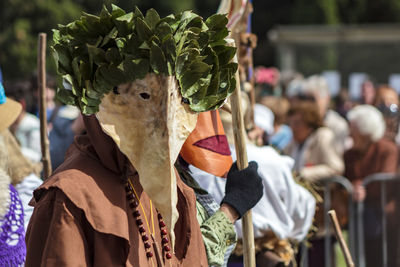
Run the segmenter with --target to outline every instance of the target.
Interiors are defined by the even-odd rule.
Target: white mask
[[[177,190],[174,164],[178,156],[183,143],[196,126],[197,114],[190,110],[189,106],[183,103],[178,84],[174,76],[166,76],[150,73],[143,79],[118,86],[118,94],[111,92],[104,96],[100,105],[99,111],[96,115],[104,132],[110,136],[127,157],[139,174],[140,182],[143,188],[162,215],[171,235],[171,241],[174,245],[174,237],[173,230],[179,215],[176,208],[177,200]]]

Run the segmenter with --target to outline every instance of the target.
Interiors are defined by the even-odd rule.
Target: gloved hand
[[[227,176],[227,180],[225,188],[225,196],[222,201],[221,204],[225,203],[233,207],[238,213],[240,218],[250,209],[256,205],[261,198],[263,194],[263,187],[262,180],[257,171],[258,167],[257,163],[251,160],[247,168],[239,171],[236,162],[232,165],[229,171]]]

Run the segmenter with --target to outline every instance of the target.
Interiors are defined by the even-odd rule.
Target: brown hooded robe
[[[87,131],[86,135],[78,136],[68,152],[64,162],[45,183],[34,192],[34,197],[31,202],[35,207],[26,235],[27,251],[26,266],[141,266],[157,266],[155,251],[151,248],[154,255],[150,260],[146,257],[144,245],[133,215],[133,211],[128,204],[123,182],[126,177],[131,177],[136,191],[140,196],[140,201],[146,213],[150,228],[146,224],[142,210],[138,207],[147,234],[151,235],[152,227],[149,198],[140,185],[137,174],[127,171],[129,162],[109,136],[102,131],[96,118],[92,115],[84,118]],[[170,261],[164,258],[165,266],[208,266],[206,254],[200,228],[196,216],[196,200],[194,191],[177,179],[178,189],[178,206],[179,218],[174,230],[176,238],[175,243],[175,253]],[[153,205],[154,236],[159,247],[162,248],[160,229],[158,225],[157,213]]]

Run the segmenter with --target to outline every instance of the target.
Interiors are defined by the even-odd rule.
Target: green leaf
[[[215,46],[217,47],[213,47],[213,49],[216,53],[218,57],[220,66],[221,65],[225,65],[230,63],[236,52],[236,48],[235,47],[225,46]]]
[[[103,95],[102,93],[95,90],[92,84],[89,80],[86,80],[85,83],[86,92],[87,96],[93,99],[101,99]]]
[[[143,41],[145,41],[149,40],[152,35],[152,32],[150,28],[142,19],[138,18],[137,21],[136,25],[136,29],[138,34],[139,39]]]
[[[60,69],[60,67],[67,73],[72,74],[72,68],[71,63],[72,59],[70,55],[69,49],[67,47],[57,44],[53,46],[53,48],[57,54],[58,60],[58,65]]]
[[[153,29],[154,29],[157,24],[160,20],[159,14],[157,13],[155,9],[152,8],[148,10],[146,14],[145,21],[150,28]]]
[[[159,24],[163,23],[164,22],[171,26],[172,30],[173,28],[173,32],[175,31],[177,26],[179,25],[179,21],[177,21],[177,20],[173,14],[171,14],[165,17],[160,19]],[[176,26],[173,26],[174,25]]]
[[[150,60],[144,59],[130,59],[128,58],[122,62],[123,67],[125,76],[128,81],[133,81],[136,79],[141,79],[145,77],[145,76],[149,71],[150,66],[149,61]]]
[[[200,61],[194,61],[196,62],[192,62],[189,66],[189,69],[185,71],[181,78],[179,79],[181,87],[182,87],[182,95],[187,98],[197,92],[204,84],[206,81],[209,85],[209,79],[203,80],[205,79],[201,80],[200,78],[209,76],[208,75],[210,70],[211,70],[211,66],[208,65]]]
[[[98,112],[99,110],[99,106],[86,106],[86,105],[82,107],[82,113],[86,115],[94,114]]]
[[[119,37],[124,37],[132,33],[134,24],[132,20],[133,16],[133,13],[129,13],[125,15],[119,17],[114,20],[115,27],[117,28]]]
[[[90,98],[91,97],[86,97],[85,99],[86,103],[85,103],[86,105],[94,107],[94,106],[98,106],[101,102],[101,100],[100,99]]]
[[[140,18],[141,18],[143,21],[144,17],[142,13],[138,7],[136,5],[135,8],[135,12],[134,10],[135,17]]]
[[[53,31],[53,42],[56,43],[60,42],[61,38],[62,38],[60,34],[60,31],[55,29],[51,30]]]
[[[122,62],[122,58],[120,53],[118,49],[119,48],[114,47],[110,47],[105,54],[105,57],[108,62],[113,63],[115,64],[113,65],[118,65]]]
[[[102,12],[101,10],[100,17],[100,24],[105,25],[105,27],[111,28],[113,27],[113,23],[111,15],[108,11],[106,7],[103,4]]]
[[[83,81],[88,80],[89,80],[93,77],[91,77],[92,73],[92,69],[89,62],[85,61],[81,61],[79,66],[79,70],[81,74],[81,76]]]
[[[168,73],[169,75],[173,75],[175,67],[176,53],[176,47],[172,34],[169,34],[163,39],[161,47],[167,60]]]
[[[98,70],[100,75],[104,80],[107,84],[112,86],[111,88],[125,82],[125,76],[123,72],[116,66],[112,64],[108,65],[104,65],[100,66]]]
[[[189,98],[193,96],[194,95],[196,95],[197,96],[192,98],[198,98],[200,99],[204,97],[207,93],[207,88],[209,87],[211,80],[211,75],[207,75],[205,78],[201,78],[189,88],[187,90],[184,97]]]
[[[167,36],[171,35],[171,37],[173,33],[172,29],[169,24],[165,22],[160,22],[155,29],[155,35],[162,40],[163,39]]]
[[[101,47],[105,46],[111,39],[115,39],[117,37],[118,33],[117,28],[115,27],[113,27],[111,31],[105,36],[101,45]]]
[[[192,49],[188,49],[183,53],[178,56],[176,62],[176,74],[178,79],[183,74],[185,70],[191,62],[200,56],[200,52],[198,49],[190,48]]]
[[[113,18],[118,18],[125,15],[127,13],[124,10],[113,4],[111,4],[112,9],[112,13],[111,14]]]
[[[98,65],[101,65],[106,60],[105,57],[105,52],[104,50],[91,45],[87,44],[87,47],[89,56],[89,60],[91,65],[94,63]]]
[[[228,29],[225,28],[219,31],[214,32],[210,32],[211,38],[210,38],[213,42],[217,42],[220,41],[224,42],[223,39],[229,35],[229,33]]]
[[[226,26],[228,22],[228,18],[223,14],[215,14],[211,16],[205,21],[205,23],[209,28],[212,31],[218,30],[218,31],[224,28],[226,28]]]
[[[67,105],[75,105],[75,99],[74,95],[73,95],[71,90],[68,90],[64,88],[58,88],[56,94],[56,98],[63,103]]]
[[[78,64],[79,60],[76,56],[71,62],[72,70],[73,68],[73,73],[79,87],[81,86],[81,73],[79,69],[79,65]]]
[[[166,63],[166,59],[164,54],[159,46],[154,43],[153,43],[151,47],[150,54],[150,65],[153,71],[157,74],[167,74],[168,72],[167,66]]]

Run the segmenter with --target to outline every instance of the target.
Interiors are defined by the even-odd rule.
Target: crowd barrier
[[[336,176],[324,180],[321,185],[323,189],[323,196],[324,200],[323,204],[324,224],[324,229],[331,229],[330,222],[327,212],[331,209],[332,203],[332,185],[336,184],[339,185],[345,189],[349,195],[348,208],[348,245],[356,267],[366,267],[365,256],[364,230],[364,223],[363,219],[364,213],[364,202],[354,202],[352,198],[353,187],[349,180],[341,176]],[[378,173],[366,177],[363,181],[363,185],[366,189],[373,184],[380,183],[380,207],[382,211],[384,211],[387,200],[387,184],[396,181],[400,181],[400,177],[393,174]],[[382,267],[388,267],[388,261],[387,226],[387,220],[386,213],[382,212],[382,217],[380,221],[382,228]],[[324,237],[324,242],[325,266],[320,267],[335,267],[333,264],[333,251],[331,239],[332,235],[326,234]],[[308,247],[304,242],[300,244],[300,249],[301,253],[300,258],[299,267],[308,267]]]

